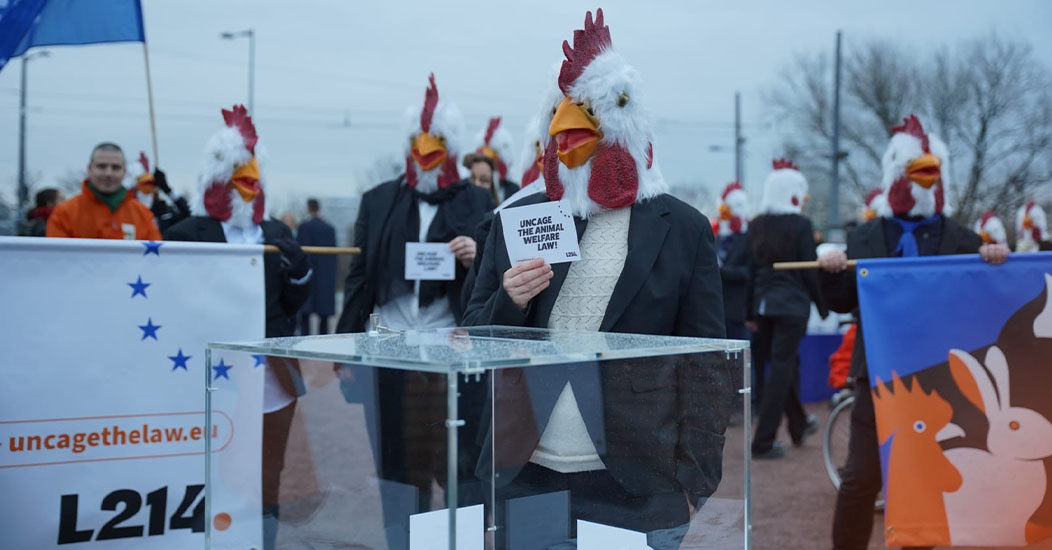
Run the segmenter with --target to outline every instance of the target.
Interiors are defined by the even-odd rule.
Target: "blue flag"
[[[1052,538],[1052,253],[1012,254],[1006,264],[994,267],[981,261],[977,255],[889,259],[859,260],[857,281],[863,333],[884,481],[888,546],[1023,546]]]
[[[76,45],[111,42],[145,42],[141,5],[139,0],[0,0],[0,71],[9,59],[24,54],[30,47],[64,45]]]

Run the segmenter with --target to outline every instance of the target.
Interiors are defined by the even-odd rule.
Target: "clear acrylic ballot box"
[[[749,346],[745,341],[533,329],[496,326],[404,332],[378,327],[366,333],[210,344],[206,352],[206,440],[206,547],[218,549],[546,549],[550,548],[687,549],[749,548]]]

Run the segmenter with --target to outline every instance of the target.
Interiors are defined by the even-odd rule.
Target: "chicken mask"
[[[784,159],[776,159],[772,161],[773,172],[765,179],[761,208],[764,213],[771,214],[798,214],[802,212],[808,198],[808,183],[798,167],[788,160]]]
[[[983,240],[984,244],[1007,244],[1007,239],[1006,229],[1001,220],[997,217],[993,211],[987,211],[982,216],[974,225],[973,229]]]
[[[883,174],[882,185],[892,215],[903,217],[927,217],[943,212],[945,204],[944,188],[948,177],[948,150],[945,144],[935,136],[925,132],[918,118],[911,114],[902,125],[893,127],[891,140],[882,160]]]
[[[438,189],[451,186],[461,180],[457,170],[458,156],[461,152],[460,141],[463,131],[463,122],[459,111],[453,103],[440,100],[433,73],[429,78],[429,83],[422,106],[411,106],[406,113],[406,121],[408,140],[406,151],[406,181],[408,185],[424,193],[430,193]]]
[[[546,145],[542,162],[547,193],[550,199],[567,201],[574,215],[584,217],[604,209],[617,209],[667,192],[667,186],[654,160],[650,118],[643,106],[638,73],[613,50],[609,28],[604,24],[603,13],[599,8],[593,23],[591,12],[587,12],[583,29],[574,31],[572,47],[564,40],[563,51],[566,58],[562,63],[557,82],[563,96],[553,108],[548,133],[551,138]]]
[[[746,231],[748,224],[748,198],[743,187],[739,182],[735,181],[727,185],[721,194],[717,207],[718,215],[714,223],[716,233],[721,236],[726,236]]]
[[[198,178],[199,193],[193,209],[196,214],[209,216],[220,221],[228,221],[239,228],[262,223],[265,212],[265,201],[264,184],[257,155],[258,138],[252,119],[243,105],[236,105],[230,110],[221,110],[226,127],[213,135],[206,146],[202,169]]]

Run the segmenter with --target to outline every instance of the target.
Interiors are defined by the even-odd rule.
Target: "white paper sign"
[[[549,264],[572,262],[581,258],[574,220],[567,205],[561,202],[546,202],[537,204],[504,209],[500,213],[506,245],[512,265],[536,258],[542,258]]]
[[[449,243],[411,242],[406,242],[405,279],[410,280],[455,280],[455,256],[449,249]]]
[[[449,539],[449,509],[444,509],[410,516],[410,533],[409,550],[447,550]],[[484,537],[485,529],[483,504],[456,509],[456,550],[484,550]]]
[[[643,533],[581,520],[577,520],[577,550],[648,550],[647,535]]]

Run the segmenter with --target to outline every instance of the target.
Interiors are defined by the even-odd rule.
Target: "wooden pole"
[[[152,92],[152,84],[149,61],[148,51],[146,42],[144,40],[143,46],[148,97],[153,157],[153,164],[155,168],[160,165],[159,160],[156,130],[154,104]]]
[[[797,270],[810,269],[819,269],[820,265],[818,261],[801,261],[797,262],[778,262],[773,264],[773,269],[776,271]],[[847,268],[855,268],[857,264],[857,260],[847,260]]]
[[[361,253],[361,249],[357,247],[334,247],[312,246],[303,246],[302,249],[305,253],[321,255],[356,255]],[[273,245],[264,245],[264,253],[277,253],[281,252],[277,246]]]

